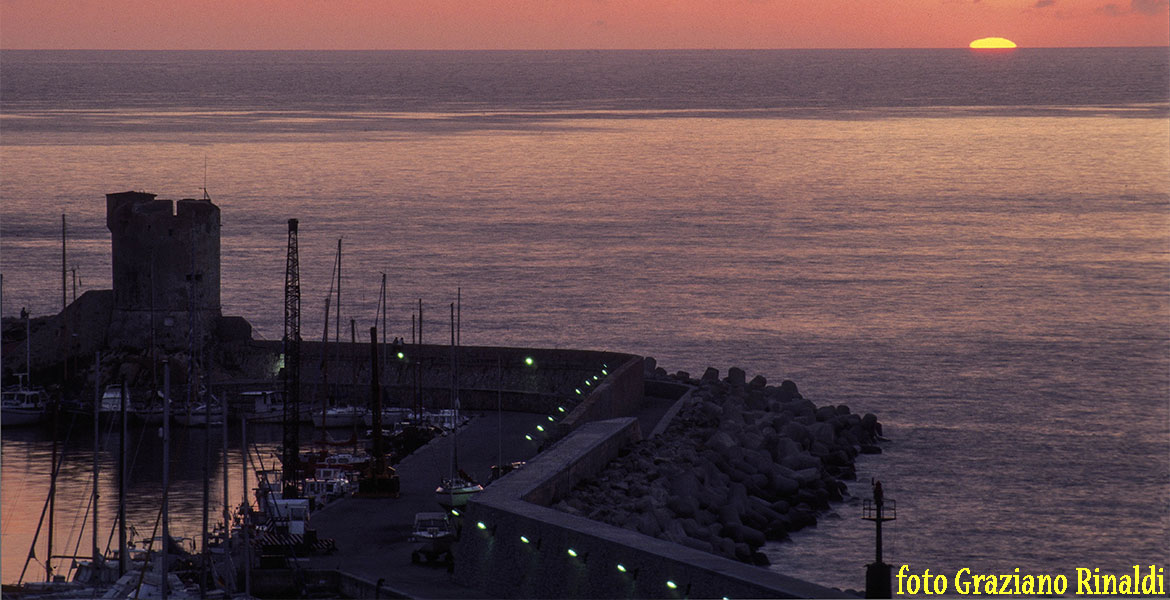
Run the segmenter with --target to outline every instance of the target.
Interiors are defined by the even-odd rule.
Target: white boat
[[[109,600],[120,599],[136,599],[140,600],[160,598],[170,598],[176,600],[193,600],[201,597],[198,587],[185,585],[175,572],[166,572],[165,577],[168,583],[165,592],[162,585],[164,575],[153,565],[149,567],[143,566],[128,571],[113,584],[100,598]]]
[[[318,507],[334,500],[348,496],[354,487],[352,483],[342,468],[329,466],[319,466],[316,470],[312,479],[307,479],[302,482],[302,497],[313,498]]]
[[[314,412],[312,416],[314,426],[323,428],[336,427],[350,427],[363,424],[363,418],[370,413],[368,409],[355,406],[346,406],[342,407],[335,407],[326,409],[323,414],[319,411]]]
[[[446,432],[453,431],[469,422],[470,418],[453,409],[444,409],[436,411],[423,413],[422,420],[430,424],[440,428]]]
[[[290,535],[305,535],[310,517],[310,499],[284,499],[281,492],[272,491],[266,495],[261,509],[267,521],[264,527],[265,531],[273,531]]]
[[[22,376],[20,383],[17,387],[4,390],[0,396],[0,421],[5,427],[14,426],[31,425],[41,422],[46,417],[47,395],[43,389],[26,387]]]
[[[354,471],[367,465],[370,460],[366,457],[362,457],[349,453],[330,454],[325,459],[324,465],[345,471]]]
[[[422,512],[415,515],[413,531],[410,540],[419,544],[411,555],[412,563],[420,563],[424,557],[428,563],[444,557],[448,562],[452,559],[451,548],[454,538],[454,532],[450,524],[446,513],[436,512]]]
[[[391,407],[382,409],[382,425],[383,429],[392,429],[391,425],[410,420],[415,412],[410,408]],[[367,411],[363,418],[364,425],[368,428],[373,426],[373,411]]]
[[[222,409],[216,401],[211,408],[211,417],[209,422],[207,415],[207,406],[204,404],[199,404],[193,407],[188,411],[181,409],[172,412],[172,418],[176,424],[194,427],[217,426],[223,424],[224,420]]]
[[[248,421],[254,423],[282,423],[284,418],[284,405],[282,392],[270,390],[250,391],[240,393],[241,405],[247,416]],[[303,403],[299,411],[298,423],[311,423],[312,407],[307,403]]]
[[[246,413],[249,422],[282,422],[284,406],[279,393],[272,390],[248,391],[240,393],[241,405]]]
[[[116,418],[120,415],[121,407],[122,385],[110,385],[106,387],[101,400],[99,411],[99,418],[104,419]],[[127,411],[131,412],[131,401],[128,389],[126,393],[127,405]]]
[[[156,391],[155,402],[150,404],[146,403],[134,405],[130,416],[137,422],[149,425],[161,425],[163,419],[164,413],[162,405],[163,399],[161,394]]]
[[[435,498],[439,505],[448,510],[463,508],[474,494],[483,491],[483,486],[463,476],[459,476],[452,478],[442,478],[440,484],[435,491]]]
[[[460,404],[458,398],[456,341],[458,337],[456,332],[455,303],[451,304],[451,350],[452,354],[451,401],[452,408],[439,411],[441,426],[445,429],[449,428],[451,435],[451,460],[450,475],[440,479],[440,483],[435,492],[436,502],[448,511],[464,508],[471,496],[483,491],[483,486],[475,482],[471,476],[459,468],[457,435],[459,427],[469,420],[461,417],[458,409]]]
[[[160,407],[136,407],[131,414],[132,418],[138,422],[148,425],[161,425],[163,418],[163,409]]]

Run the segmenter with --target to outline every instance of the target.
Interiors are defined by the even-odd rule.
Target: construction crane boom
[[[283,498],[298,498],[297,483],[299,475],[300,363],[301,346],[300,325],[300,295],[298,233],[298,219],[289,219],[284,301],[284,328],[282,341],[284,358],[283,380],[284,388],[282,468]]]

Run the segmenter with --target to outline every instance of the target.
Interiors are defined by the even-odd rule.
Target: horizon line
[[[0,47],[0,51],[44,52],[133,52],[137,51],[146,52],[667,52],[690,51],[767,51],[832,50],[978,50],[965,46],[941,47],[904,47],[788,47],[766,48],[720,48],[698,47],[654,48],[6,48]],[[1168,44],[1164,45],[1083,46],[1018,46],[1007,50],[1049,49],[1101,49],[1170,48]]]

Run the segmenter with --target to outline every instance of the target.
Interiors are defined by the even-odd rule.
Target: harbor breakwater
[[[874,414],[856,415],[846,405],[818,407],[803,397],[791,380],[771,387],[761,375],[747,382],[743,371],[733,367],[723,380],[712,367],[698,380],[678,377],[696,387],[662,435],[636,443],[594,477],[581,483],[553,506],[558,509],[740,561],[766,565],[769,560],[757,550],[768,541],[787,539],[789,533],[817,523],[817,514],[848,493],[844,481],[856,479],[853,460],[861,452],[877,453],[881,427]]]
[[[631,417],[589,422],[529,462],[527,466],[495,482],[471,500],[464,515],[463,535],[455,547],[455,580],[461,584],[497,597],[623,598],[749,597],[841,597],[849,594],[631,530],[547,507],[549,499],[564,495],[578,483],[591,478],[643,438],[637,420]]]
[[[684,373],[668,376],[648,357],[644,362],[645,390],[670,383],[688,385],[662,435],[646,438],[634,418],[618,418],[582,424],[519,471],[493,484],[469,503],[462,540],[457,544],[456,578],[465,585],[507,597],[837,597],[854,593],[826,588],[745,563],[768,564],[758,549],[768,540],[786,539],[789,532],[816,524],[817,514],[847,493],[844,480],[855,479],[853,460],[860,452],[879,452],[880,425],[874,415],[857,416],[845,406],[815,406],[789,381],[770,387],[761,375],[748,382],[742,369],[732,368],[723,380],[713,368],[697,380]]]

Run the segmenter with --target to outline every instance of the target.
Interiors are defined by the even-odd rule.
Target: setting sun
[[[976,49],[1010,49],[1018,47],[1015,43],[1005,38],[999,37],[989,37],[977,39],[973,41],[969,44],[969,48]]]

